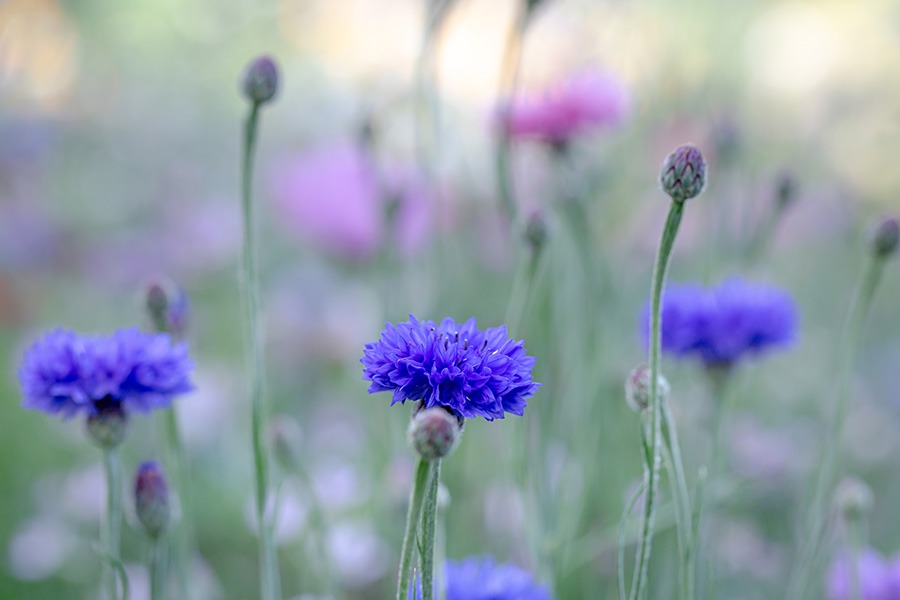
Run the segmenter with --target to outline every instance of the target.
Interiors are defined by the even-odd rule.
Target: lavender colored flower
[[[579,134],[606,126],[615,125],[624,120],[630,109],[630,95],[626,84],[616,75],[609,72],[587,70],[550,89],[540,96],[517,100],[500,107],[495,116],[495,127],[512,138],[534,138],[553,144],[562,144]]]
[[[877,551],[871,548],[863,548],[856,561],[857,574],[856,575],[859,586],[859,596],[854,595],[854,584],[853,561],[847,553],[842,553],[836,556],[829,569],[826,580],[827,598],[831,600],[849,600],[856,598],[863,600],[895,600],[899,597],[896,593],[892,579],[891,568],[885,558]]]
[[[135,328],[119,329],[110,336],[85,336],[61,329],[50,332],[33,344],[26,352],[19,373],[24,408],[71,417],[81,412],[91,416],[104,406],[117,404],[127,411],[143,411],[170,406],[173,396],[191,391],[194,387],[190,380],[193,365],[185,343],[173,344],[168,334],[147,334]]]
[[[773,349],[790,345],[797,336],[797,316],[794,302],[786,291],[766,285],[748,283],[739,278],[724,280],[717,288],[706,288],[694,285],[671,285],[666,287],[662,301],[662,351],[679,356],[697,356],[708,366],[729,366],[746,355],[758,354]],[[642,317],[642,331],[646,344],[649,331],[649,309],[645,307]]]
[[[516,566],[509,564],[497,565],[491,557],[471,557],[458,562],[448,561],[444,567],[444,579],[446,587],[446,600],[551,600],[552,596],[548,588],[535,582],[531,574]],[[421,582],[416,596],[411,592],[408,598],[421,598]]]
[[[326,250],[343,257],[355,260],[367,259],[376,253],[388,239],[406,255],[419,249],[428,240],[433,228],[433,203],[423,179],[414,170],[393,166],[379,173],[372,156],[359,145],[344,143],[317,149],[302,155],[284,158],[274,166],[271,177],[274,202],[282,224],[292,232]]]
[[[523,342],[510,340],[505,325],[480,331],[473,317],[461,325],[448,318],[437,325],[431,321],[420,322],[410,314],[410,321],[395,325],[387,323],[378,342],[367,344],[361,361],[364,366],[363,377],[372,382],[368,389],[369,393],[393,391],[392,403],[421,400],[426,408],[445,406],[459,416],[470,418],[480,416],[489,421],[504,417],[504,413],[522,415],[528,398],[541,386],[533,381],[532,368],[537,359],[527,355]]]

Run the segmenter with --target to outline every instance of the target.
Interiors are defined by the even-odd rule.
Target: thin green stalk
[[[169,544],[173,550],[173,561],[179,593],[182,598],[191,598],[188,580],[188,569],[193,553],[193,540],[191,504],[189,494],[189,479],[187,469],[186,455],[174,406],[170,406],[163,414],[167,455],[173,468],[175,488],[180,507],[180,516],[170,527],[168,536]]]
[[[149,554],[150,572],[150,600],[165,600],[167,596],[165,592],[166,572],[166,559],[165,550],[166,546],[162,538],[154,538],[150,540]]]
[[[441,460],[437,459],[429,463],[430,469],[429,482],[422,509],[422,523],[419,553],[420,559],[420,565],[422,576],[423,600],[434,600],[434,549],[438,491],[439,487]]]
[[[693,532],[692,526],[694,521],[691,508],[691,502],[682,460],[675,424],[667,404],[663,401],[662,406],[663,413],[662,432],[664,445],[668,458],[666,464],[674,482],[673,496],[675,505],[676,523],[682,567],[682,597],[688,600],[694,600],[694,552],[696,548],[696,536]]]
[[[660,354],[661,350],[661,299],[671,253],[683,213],[683,202],[672,201],[662,234],[653,272],[650,299],[650,354],[649,358],[650,378],[650,454],[647,466],[647,486],[640,543],[636,566],[637,580],[631,595],[632,600],[643,600],[647,595],[649,565],[659,482],[661,435],[663,415],[658,386]]]
[[[120,529],[122,516],[122,478],[120,457],[116,448],[104,448],[103,453],[104,468],[106,483],[106,509],[105,520],[101,529],[101,543],[103,551],[106,555],[102,570],[102,577],[108,600],[114,600],[118,599],[117,573],[114,565],[119,562]]]
[[[409,590],[413,552],[415,548],[416,532],[422,509],[426,489],[431,473],[429,462],[420,458],[417,464],[416,473],[411,492],[409,507],[401,550],[401,555],[398,576],[398,584],[396,600],[407,600]]]
[[[840,474],[841,436],[848,407],[854,362],[858,352],[862,332],[867,314],[882,274],[884,258],[873,257],[869,259],[853,298],[844,329],[838,368],[838,392],[832,414],[829,433],[824,440],[823,456],[820,462],[815,490],[807,526],[807,532],[802,539],[799,561],[791,576],[786,597],[792,600],[803,600],[813,586],[809,584],[817,567],[827,527],[828,496]]]
[[[256,516],[260,538],[260,583],[262,600],[277,600],[281,599],[279,570],[271,523],[266,513],[269,484],[269,452],[265,442],[265,430],[267,421],[262,330],[259,307],[259,279],[255,232],[254,212],[251,200],[253,162],[260,103],[253,102],[245,125],[242,189],[243,243],[241,285],[246,333],[249,342],[251,390],[251,431],[255,473],[255,490]]]

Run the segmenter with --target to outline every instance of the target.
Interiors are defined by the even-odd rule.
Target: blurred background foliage
[[[436,38],[434,66],[439,127],[425,159],[417,152],[415,74],[426,0],[189,0],[6,0],[0,3],[0,341],[5,359],[0,408],[0,598],[96,598],[99,561],[91,550],[104,497],[99,453],[85,441],[82,425],[20,410],[16,373],[23,350],[39,333],[57,326],[93,333],[146,322],[140,295],[149,277],[168,276],[191,296],[190,339],[198,391],[177,401],[190,458],[199,556],[192,567],[203,598],[256,597],[256,544],[251,522],[249,431],[236,277],[240,240],[238,192],[240,127],[246,111],[236,81],[248,59],[264,51],[278,58],[284,83],[278,101],[263,113],[257,184],[272,411],[293,421],[289,436],[302,470],[282,473],[279,537],[285,593],[381,599],[391,595],[413,461],[404,441],[408,411],[366,394],[358,358],[388,320],[476,316],[482,328],[502,323],[526,254],[518,233],[505,222],[497,199],[490,117],[498,96],[503,52],[518,4],[511,0],[457,0]],[[841,325],[865,254],[867,228],[878,215],[898,210],[900,121],[900,2],[776,1],[544,0],[524,36],[520,86],[536,92],[587,66],[617,73],[631,88],[631,116],[619,127],[580,137],[561,155],[537,143],[516,144],[513,170],[522,211],[540,210],[548,226],[548,245],[520,325],[509,324],[537,359],[536,379],[545,383],[522,419],[468,423],[461,447],[444,465],[449,504],[442,520],[447,557],[487,554],[524,565],[552,584],[559,598],[614,597],[616,532],[624,501],[640,480],[639,420],[623,402],[623,379],[645,354],[636,329],[667,200],[656,188],[657,168],[668,151],[686,140],[701,145],[711,165],[708,191],[689,205],[673,261],[672,280],[713,283],[733,273],[785,287],[801,307],[801,337],[792,351],[741,365],[731,386],[724,426],[726,472],[716,490],[716,534],[704,550],[719,580],[716,598],[773,598],[784,589],[806,492],[831,404]],[[428,214],[422,242],[404,250],[387,216],[377,215],[378,248],[360,257],[335,253],[278,210],[278,182],[297,156],[363,139],[384,172],[392,165],[421,167]],[[898,431],[900,400],[900,277],[894,264],[876,298],[858,365],[846,435],[847,465],[876,491],[870,541],[887,554],[900,549]],[[698,365],[665,359],[690,478],[706,461],[709,389]],[[160,454],[160,428],[153,418],[136,418],[123,456],[130,467]],[[781,178],[790,176],[799,190],[765,247],[753,255],[747,244],[772,209]],[[675,575],[674,536],[668,530],[654,549],[654,597],[671,598]],[[126,527],[123,551],[136,598],[146,591],[145,545],[133,526]],[[566,213],[570,196],[579,198],[588,249],[578,248]]]

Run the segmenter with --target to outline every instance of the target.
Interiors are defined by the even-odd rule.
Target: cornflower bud
[[[110,449],[119,446],[125,438],[128,430],[128,417],[121,402],[117,402],[110,399],[104,399],[95,403],[95,411],[87,417],[86,427],[90,438],[99,448]]]
[[[702,192],[706,184],[707,169],[705,160],[699,148],[691,143],[679,147],[671,152],[665,160],[661,168],[659,179],[661,189],[677,203],[697,196]]]
[[[270,56],[260,56],[252,61],[246,68],[241,83],[242,92],[248,100],[256,104],[263,104],[272,100],[278,90],[279,76],[277,65]]]
[[[626,395],[626,402],[630,408],[636,412],[642,412],[650,406],[650,367],[646,364],[640,364],[632,370],[626,381],[625,387]],[[666,401],[670,392],[670,386],[666,379],[659,373],[657,391],[662,401]]]
[[[147,535],[151,538],[156,539],[164,532],[170,522],[171,510],[167,481],[161,466],[157,462],[149,461],[141,464],[137,469],[134,486],[135,494],[135,512]]]
[[[187,328],[189,307],[187,295],[184,290],[168,279],[160,278],[151,280],[146,284],[144,294],[145,307],[153,327],[157,332],[168,333],[177,338],[183,337]]]
[[[886,218],[877,224],[872,237],[872,248],[876,258],[883,259],[888,257],[896,251],[900,237],[900,224],[896,218]]]
[[[408,432],[409,442],[423,460],[432,461],[449,455],[455,447],[460,437],[461,429],[459,419],[443,408],[435,407],[418,411],[411,420]]]

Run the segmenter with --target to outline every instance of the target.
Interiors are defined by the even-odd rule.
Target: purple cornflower
[[[548,588],[535,582],[531,574],[516,566],[509,564],[497,565],[491,557],[471,557],[458,562],[448,561],[444,567],[444,580],[446,588],[446,600],[551,600],[552,596]],[[416,597],[410,589],[409,599],[421,598],[421,583],[419,583]]]
[[[606,126],[616,125],[625,119],[630,107],[630,95],[626,84],[614,73],[593,70],[586,70],[544,92],[541,96],[517,100],[502,106],[497,110],[494,121],[496,129],[512,138],[538,139],[553,144],[562,144],[579,134]]]
[[[426,408],[443,405],[459,416],[470,418],[480,416],[490,421],[504,416],[505,412],[522,416],[528,398],[541,386],[532,380],[532,368],[537,359],[527,355],[523,342],[510,340],[505,326],[490,328],[481,332],[473,317],[460,326],[449,317],[437,325],[431,321],[420,322],[410,314],[410,321],[395,325],[387,323],[378,342],[367,344],[361,361],[364,366],[363,377],[372,382],[368,389],[369,393],[393,391],[392,403],[421,400]]]
[[[856,598],[863,600],[900,600],[900,589],[895,581],[896,575],[891,574],[897,567],[892,567],[884,557],[874,549],[868,547],[861,550],[856,561],[857,570],[858,596],[854,592],[854,577],[852,560],[847,553],[840,553],[834,560],[829,570],[826,583],[827,591],[828,600],[849,600]]]
[[[119,329],[110,336],[85,336],[61,329],[52,331],[34,343],[26,352],[19,373],[24,408],[71,417],[81,412],[91,416],[107,405],[118,405],[127,411],[143,411],[170,406],[173,396],[193,390],[190,376],[193,366],[185,343],[173,344],[168,334],[147,334],[135,328]]]
[[[788,346],[797,336],[797,315],[794,303],[787,291],[764,285],[747,283],[737,277],[723,281],[717,288],[706,288],[694,285],[672,285],[666,287],[662,300],[662,351],[681,356],[697,356],[708,366],[730,366],[745,355],[761,353],[770,349]],[[643,315],[642,332],[646,343],[649,331],[649,310],[645,307]]]

